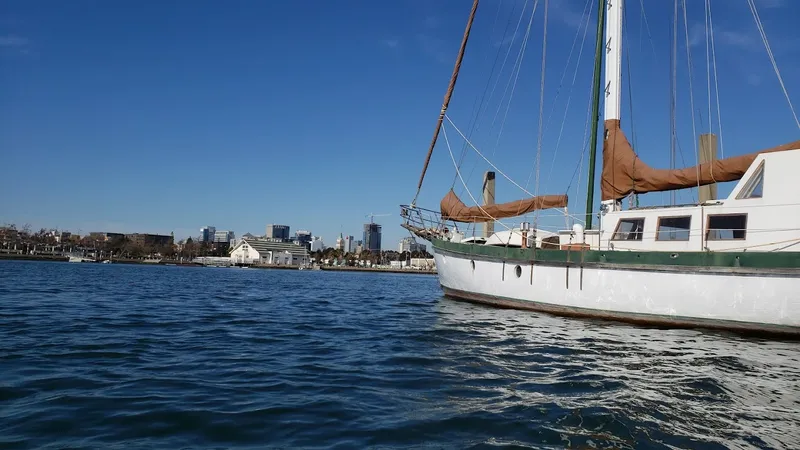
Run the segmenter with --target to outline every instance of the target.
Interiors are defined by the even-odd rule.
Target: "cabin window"
[[[764,162],[762,162],[737,197],[737,199],[741,199],[762,198],[763,194],[764,170]]]
[[[658,224],[656,238],[657,241],[685,241],[689,240],[691,224],[691,216],[683,216],[681,217],[660,217]]]
[[[621,219],[618,224],[615,232],[611,240],[642,241],[645,218],[633,218],[631,219]]]
[[[745,240],[746,234],[747,214],[731,214],[729,215],[708,215],[707,235],[706,239],[710,241],[717,240]]]

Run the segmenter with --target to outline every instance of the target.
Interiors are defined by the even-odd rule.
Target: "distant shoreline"
[[[394,269],[374,268],[350,266],[322,266],[320,270],[331,271],[352,271],[375,272],[395,273],[410,274],[417,274],[436,275],[438,271],[434,270],[399,269]]]
[[[353,272],[374,272],[408,274],[437,275],[437,270],[398,269],[348,266],[321,266],[320,270],[326,271]],[[0,253],[0,260],[20,260],[43,261],[67,262],[69,258],[65,256],[16,254],[8,253]],[[168,265],[198,267],[204,267],[202,264],[167,260],[163,260],[157,263],[131,259],[122,259],[118,260],[112,260],[113,264],[156,265]],[[299,266],[275,265],[254,265],[248,267],[259,269],[298,270]],[[90,264],[97,264],[100,262],[87,262]]]
[[[65,256],[47,255],[34,255],[24,254],[0,253],[0,260],[32,260],[43,261],[68,262],[69,257]],[[202,267],[202,264],[200,264],[189,262],[184,262],[172,260],[162,260],[158,262],[147,262],[143,260],[131,259],[113,259],[111,263],[116,264],[156,265],[172,265],[193,266]],[[82,264],[99,264],[101,261],[88,261]]]
[[[0,253],[0,259],[17,260],[36,260],[53,261],[64,262],[68,261],[68,257],[64,256],[48,255],[36,255],[13,253]]]

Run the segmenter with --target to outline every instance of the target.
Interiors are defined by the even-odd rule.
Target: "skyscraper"
[[[201,242],[214,242],[214,236],[216,231],[215,227],[207,226],[200,229],[200,233],[199,240]]]
[[[266,228],[266,232],[265,239],[271,239],[285,241],[290,240],[289,230],[290,231],[289,226],[285,225],[268,224]]]
[[[310,248],[310,244],[312,240],[312,235],[310,231],[304,230],[299,230],[295,232],[295,239],[294,241],[296,245],[304,246],[308,249]]]
[[[356,247],[355,241],[353,236],[345,236],[344,239],[344,251],[347,253],[355,253]]]
[[[371,252],[380,252],[381,248],[381,225],[374,223],[364,224],[364,231],[363,240],[364,250],[367,250]]]

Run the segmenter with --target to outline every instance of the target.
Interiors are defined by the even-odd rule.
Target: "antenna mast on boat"
[[[412,207],[415,206],[430,160],[436,142],[456,83],[465,51],[471,28],[479,2],[479,0],[474,0],[463,37],[457,58],[448,88],[445,95],[431,143],[426,157],[419,181],[417,191],[411,204]]]
[[[591,131],[589,161],[589,172],[588,176],[585,229],[592,229],[592,223],[594,196],[595,172],[597,141],[597,130],[599,119],[599,95],[601,87],[601,74],[604,40],[605,10],[605,0],[598,0],[598,13],[595,58],[592,97],[592,109],[591,114],[593,126]]]

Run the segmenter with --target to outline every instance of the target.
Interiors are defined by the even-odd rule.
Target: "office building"
[[[100,241],[107,242],[117,240],[126,237],[126,235],[122,233],[106,232],[90,232],[87,237],[93,241]]]
[[[134,233],[130,234],[126,234],[124,238],[136,245],[143,246],[162,246],[173,245],[173,236],[171,235],[143,234],[145,233]]]
[[[353,236],[345,236],[344,239],[343,251],[346,253],[355,253],[356,248],[356,244]]]
[[[427,247],[423,244],[419,244],[414,237],[410,236],[402,239],[398,246],[398,252],[402,253],[405,252],[411,253],[416,252],[425,252]]]
[[[266,232],[265,239],[285,241],[290,241],[290,227],[286,225],[267,224],[266,228]]]
[[[200,232],[199,241],[203,243],[208,243],[213,242],[215,238],[216,228],[211,226],[206,226],[202,228],[201,227]]]
[[[233,231],[220,230],[215,232],[213,236],[213,243],[229,243],[235,239],[235,235]]]
[[[325,245],[323,241],[320,237],[316,236],[314,236],[311,241],[309,251],[312,252],[322,251],[325,249]]]
[[[310,250],[310,244],[312,240],[312,235],[310,231],[304,230],[299,230],[295,232],[295,237],[294,244],[302,246]]]
[[[375,223],[364,224],[363,249],[372,252],[380,252],[381,248],[381,226]]]

